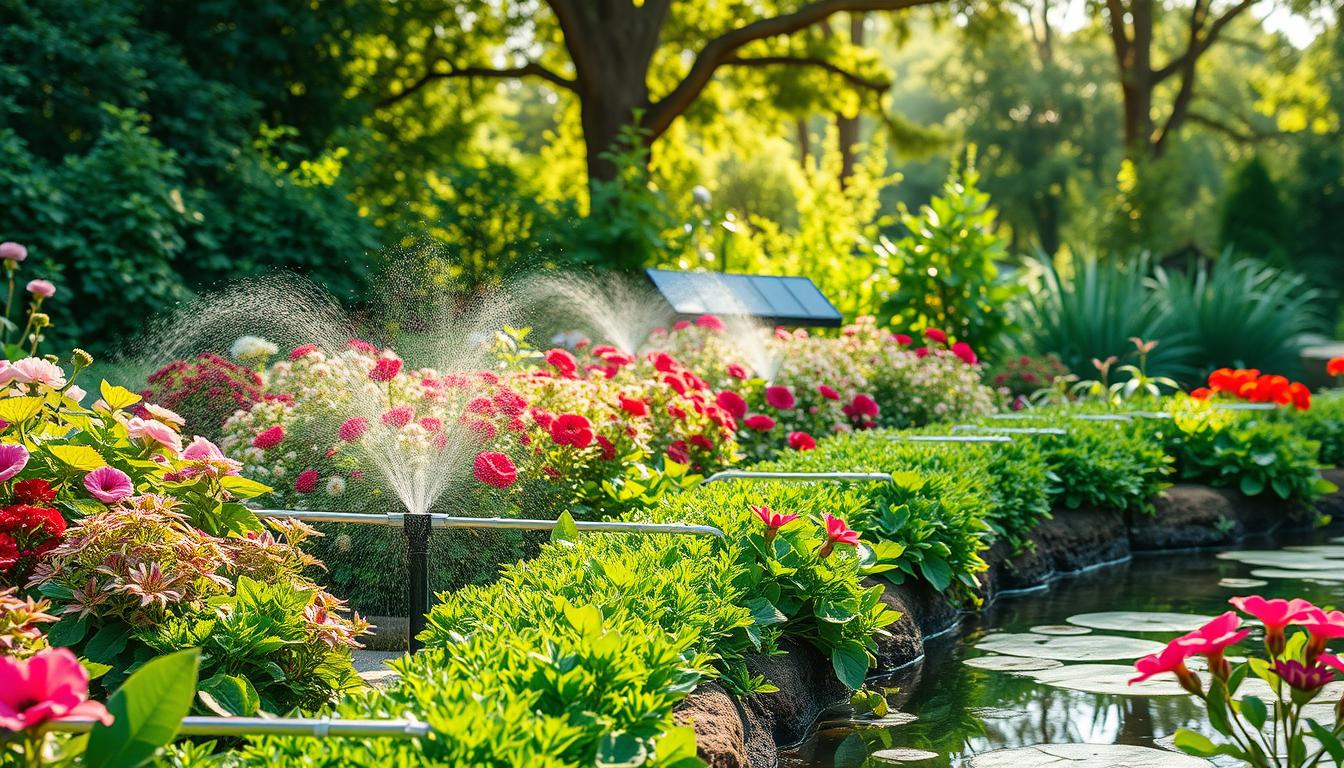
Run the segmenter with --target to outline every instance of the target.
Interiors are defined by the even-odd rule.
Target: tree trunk
[[[836,114],[838,144],[841,155],[841,170],[839,180],[842,190],[853,172],[856,161],[855,149],[860,139],[860,122],[859,115],[848,117],[842,114]],[[863,46],[865,41],[865,32],[864,28],[865,14],[856,12],[850,12],[850,42],[856,46]]]

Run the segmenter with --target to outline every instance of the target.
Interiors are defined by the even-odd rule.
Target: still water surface
[[[900,688],[891,698],[894,708],[919,718],[907,724],[885,728],[823,727],[816,737],[781,757],[780,765],[789,768],[852,768],[892,764],[868,758],[872,752],[893,748],[913,748],[938,753],[939,757],[917,765],[965,767],[973,756],[998,749],[1062,742],[1163,747],[1180,726],[1209,732],[1202,706],[1186,696],[1133,696],[1121,685],[1111,687],[1117,692],[1086,692],[1039,682],[1027,672],[1016,673],[972,667],[965,660],[995,655],[976,646],[1003,633],[1064,632],[1059,637],[1116,638],[1116,645],[1134,640],[1165,642],[1180,633],[1173,631],[1135,631],[1133,623],[1125,629],[1059,629],[1080,614],[1105,611],[1168,612],[1212,616],[1229,609],[1227,601],[1232,595],[1261,594],[1267,597],[1306,597],[1322,607],[1344,605],[1344,543],[1329,544],[1339,530],[1249,541],[1243,550],[1254,563],[1226,559],[1232,553],[1198,552],[1146,556],[1058,581],[1046,590],[1001,598],[981,615],[967,619],[960,630],[929,642],[923,662],[896,675],[886,684]],[[1063,661],[1064,667],[1084,663],[1130,666],[1131,659]],[[1026,658],[1022,666],[1053,666],[1057,661]],[[1106,652],[1107,641],[1087,641],[1094,644],[1078,650]],[[1259,646],[1258,632],[1242,644],[1245,649]],[[1247,586],[1239,580],[1265,580],[1264,586]],[[1092,668],[1101,673],[1121,671],[1114,666]],[[1056,666],[1049,676],[1065,677]]]

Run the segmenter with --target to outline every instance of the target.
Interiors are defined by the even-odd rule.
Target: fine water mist
[[[654,329],[670,325],[674,317],[673,309],[653,287],[641,278],[614,274],[573,274],[542,272],[521,279],[513,292],[517,297],[520,307],[529,321],[564,330],[583,330],[593,341],[610,344],[628,355],[638,352]]]

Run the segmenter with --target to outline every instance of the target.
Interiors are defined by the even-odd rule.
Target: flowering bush
[[[1228,611],[1200,628],[1171,641],[1162,651],[1139,660],[1135,666],[1139,673],[1130,684],[1161,674],[1173,673],[1183,688],[1204,703],[1210,723],[1222,738],[1218,741],[1185,728],[1176,732],[1175,745],[1187,753],[1205,757],[1228,755],[1257,768],[1299,768],[1321,764],[1324,757],[1336,762],[1344,755],[1344,702],[1336,702],[1331,712],[1335,720],[1323,722],[1308,708],[1338,672],[1344,672],[1344,661],[1326,650],[1329,643],[1344,636],[1344,612],[1323,610],[1304,600],[1267,599],[1252,595],[1229,600],[1240,612],[1254,617],[1263,625],[1265,658],[1253,657],[1234,666],[1229,660],[1237,645],[1251,633],[1237,612]],[[1203,656],[1207,664],[1207,685],[1186,663],[1193,656]]]
[[[17,274],[21,264],[28,258],[28,249],[22,244],[13,241],[0,243],[0,264],[6,275],[7,286],[3,317],[0,317],[0,342],[3,346],[5,359],[15,360],[36,355],[45,331],[52,324],[49,315],[41,311],[43,302],[56,294],[54,283],[44,279],[34,279],[27,282],[23,289],[30,297],[22,327],[14,321],[15,297],[18,281]]]
[[[1040,391],[1050,389],[1058,378],[1069,376],[1069,371],[1054,353],[1037,356],[1023,355],[1006,359],[990,374],[989,382],[1015,409],[1019,408]]]
[[[190,423],[209,426],[212,430],[236,411],[249,409],[256,403],[265,399],[262,378],[253,370],[233,363],[214,353],[204,353],[191,360],[177,360],[152,373],[147,380],[149,387],[141,393],[145,400],[182,414]]]
[[[39,625],[56,622],[57,618],[47,613],[51,606],[49,601],[43,599],[19,598],[15,588],[0,590],[0,657],[27,658],[47,647],[46,638]]]
[[[309,622],[303,637],[272,645],[268,663],[256,663],[239,676],[235,686],[254,691],[252,698],[278,710],[313,704],[354,681],[347,650],[363,627],[362,621],[341,619],[333,610],[340,606],[303,574],[314,562],[297,547],[310,532],[292,523],[274,523],[283,541],[268,532],[241,502],[268,489],[238,474],[240,465],[203,437],[185,441],[181,416],[103,381],[99,400],[88,408],[79,403],[86,397],[74,382],[92,359],[76,350],[71,376],[50,361],[30,358],[0,365],[5,391],[0,400],[0,499],[0,582],[37,590],[61,619],[49,628],[51,644],[76,649],[90,660],[110,667],[97,683],[104,690],[114,687],[153,650],[166,651],[185,646],[163,641],[159,634],[170,619],[189,619],[199,635],[221,636],[229,630],[224,618],[238,607],[237,583],[247,576],[295,592],[303,600],[285,607],[299,621],[318,610],[326,612]],[[268,692],[289,685],[311,686],[311,666],[348,669],[348,677],[328,676],[323,697],[298,698]],[[309,667],[293,662],[295,654],[323,648],[323,659]]]

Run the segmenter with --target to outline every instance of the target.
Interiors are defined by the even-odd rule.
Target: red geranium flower
[[[1344,356],[1340,356],[1329,359],[1326,366],[1327,375],[1334,376],[1344,375]]]
[[[32,504],[53,501],[57,493],[45,479],[31,478],[14,483],[13,494],[16,501]]]
[[[744,380],[748,378],[748,372],[744,365],[736,363],[731,363],[726,366],[726,370],[729,376],[740,380]]]
[[[909,347],[914,341],[911,336],[904,334],[895,334],[893,338],[896,344],[905,347]]]
[[[871,395],[861,393],[855,395],[850,404],[844,407],[842,411],[853,420],[868,418],[875,418],[880,412],[880,408],[875,400]]]
[[[816,441],[810,434],[800,431],[790,432],[787,438],[788,445],[795,450],[804,451],[812,450],[816,448]]]
[[[562,376],[566,378],[571,378],[577,369],[578,363],[574,356],[564,349],[554,348],[545,353],[545,361],[551,366]]]
[[[399,358],[383,357],[378,360],[370,371],[368,375],[371,380],[378,382],[387,382],[394,378],[400,371],[402,367],[402,362]]]
[[[837,401],[840,399],[840,395],[838,391],[827,385],[822,384],[817,386],[817,392],[824,398],[828,400]]]
[[[690,444],[707,452],[712,452],[714,449],[714,444],[708,437],[702,434],[691,435],[689,439]]]
[[[978,357],[967,343],[959,341],[952,345],[951,351],[968,365],[975,365],[978,361]]]
[[[648,416],[649,410],[648,404],[645,400],[619,395],[619,401],[621,409],[633,416],[640,417]]]
[[[473,472],[476,479],[485,484],[493,487],[502,489],[511,486],[517,480],[517,468],[508,456],[500,452],[489,451],[478,453],[473,463]]]
[[[753,430],[761,432],[767,432],[772,430],[776,425],[775,419],[763,414],[754,414],[745,418],[743,422],[746,427]]]
[[[338,429],[338,436],[342,441],[351,442],[359,439],[366,431],[369,425],[369,419],[358,416],[349,419],[342,423]]]
[[[306,344],[295,347],[289,354],[289,359],[292,361],[298,360],[319,349],[318,345],[314,344]]]
[[[718,332],[724,331],[726,327],[722,320],[714,314],[703,314],[695,320],[695,324],[699,327]]]
[[[281,425],[276,425],[260,432],[255,436],[251,442],[252,446],[263,450],[271,448],[281,443],[284,439],[286,434],[284,429]]]
[[[517,416],[523,413],[527,406],[526,400],[519,394],[509,389],[502,389],[492,396],[491,401],[499,411],[509,416]]]
[[[616,459],[616,451],[614,443],[604,435],[599,434],[594,438],[601,449],[603,460],[610,461]]]
[[[778,410],[785,411],[793,409],[796,404],[796,399],[792,392],[789,388],[782,386],[772,386],[766,388],[765,393],[766,402],[772,407]]]
[[[404,405],[393,408],[382,414],[381,419],[384,424],[396,428],[402,428],[411,422],[415,416],[414,409],[408,405]]]
[[[549,429],[552,439],[556,444],[570,446],[581,449],[590,446],[594,440],[595,435],[590,421],[583,415],[570,413],[561,415],[555,418]]]
[[[924,330],[923,335],[927,340],[942,344],[946,344],[948,340],[948,335],[942,330],[935,328],[929,328]]]
[[[318,471],[314,469],[306,469],[297,476],[294,487],[295,491],[302,494],[307,494],[316,490],[320,477]]]
[[[735,419],[740,420],[745,417],[747,410],[747,404],[744,398],[740,395],[730,390],[724,390],[719,392],[716,398],[716,404]]]

